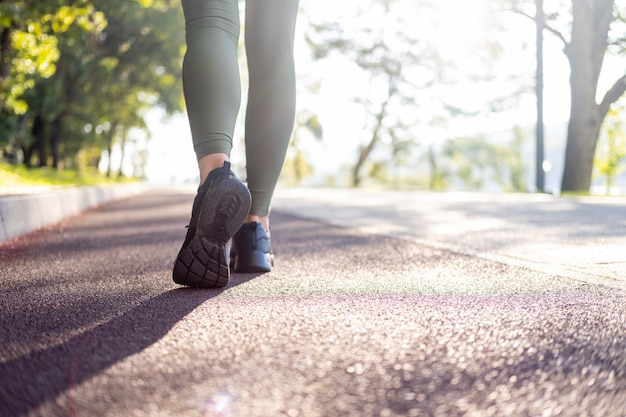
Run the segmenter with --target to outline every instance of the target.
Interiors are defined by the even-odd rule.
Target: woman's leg
[[[221,167],[230,154],[235,123],[240,106],[241,92],[237,53],[237,49],[240,29],[238,0],[182,0],[186,27],[187,49],[183,65],[183,85],[194,148],[199,163],[201,184],[211,170]]]
[[[250,82],[245,127],[247,167],[247,181],[252,197],[252,205],[248,221],[257,221],[269,228],[268,217],[272,195],[281,171],[292,131],[295,111],[295,73],[293,55],[294,33],[299,0],[247,0],[246,5],[245,39]]]
[[[183,66],[184,91],[194,147],[199,163],[201,184],[192,206],[192,212],[185,239],[174,264],[172,278],[178,284],[199,287],[222,287],[227,285],[230,276],[229,261],[229,242],[244,222],[249,213],[251,197],[248,188],[232,173],[228,159],[232,146],[232,138],[241,96],[237,56],[239,29],[238,0],[182,0],[186,23],[187,51]]]

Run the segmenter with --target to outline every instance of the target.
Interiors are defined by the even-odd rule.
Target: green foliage
[[[526,191],[526,169],[521,160],[521,149],[523,138],[521,131],[516,130],[512,143],[503,145],[491,143],[481,136],[457,138],[447,141],[442,151],[443,156],[447,159],[448,164],[451,168],[449,172],[459,179],[464,188],[471,190],[481,190],[492,184],[497,184],[502,191]]]
[[[122,178],[115,180],[106,177],[94,169],[78,171],[74,170],[65,170],[61,171],[49,168],[29,169],[23,166],[4,163],[0,162],[0,189],[7,192],[24,187],[41,186],[74,186],[108,184],[123,182],[132,182],[138,180],[131,178]]]
[[[495,158],[495,149],[486,142],[483,137],[468,137],[464,138],[458,138],[448,141],[444,148],[443,153],[455,168],[456,174],[470,190],[477,190],[482,188],[487,180],[488,170]]]
[[[414,158],[414,151],[424,139],[430,140],[428,132],[447,125],[452,118],[467,118],[483,114],[507,103],[515,93],[488,88],[481,89],[478,94],[455,94],[454,84],[464,86],[471,84],[489,87],[496,81],[506,78],[489,60],[499,53],[488,11],[471,16],[483,16],[484,22],[471,22],[482,28],[473,35],[457,37],[452,47],[442,38],[450,32],[441,29],[455,11],[447,6],[449,2],[398,0],[364,0],[354,4],[355,11],[339,19],[328,19],[323,13],[316,19],[313,15],[306,38],[314,59],[326,59],[341,62],[354,73],[352,83],[360,82],[359,88],[354,88],[354,102],[362,104],[364,117],[362,133],[358,137],[351,177],[352,185],[356,187],[372,181],[398,187],[401,182],[417,183],[418,169],[408,166]],[[427,187],[445,188],[445,173],[431,160],[433,179]]]
[[[300,184],[302,180],[313,173],[313,166],[308,157],[307,150],[307,145],[311,140],[320,141],[323,139],[323,127],[317,115],[309,112],[302,112],[296,116],[294,131],[290,142],[282,172],[281,177],[289,186],[296,186]]]
[[[23,0],[10,4],[0,3],[0,31],[10,36],[11,44],[2,47],[0,79],[0,146],[12,154],[20,153],[28,166],[36,156],[40,166],[50,165],[54,167],[71,166],[79,167],[85,163],[95,163],[98,158],[80,158],[81,150],[106,150],[133,128],[145,128],[144,113],[151,108],[161,105],[169,113],[180,110],[183,102],[179,76],[184,46],[184,25],[178,0],[109,0],[102,2],[79,0],[69,3],[58,0],[31,2]]]
[[[428,150],[428,159],[430,170],[430,179],[428,185],[428,189],[432,191],[443,191],[447,189],[449,185],[450,178],[450,174],[449,170],[441,167],[435,150],[432,143]]]
[[[500,153],[502,156],[502,160],[510,175],[510,183],[505,183],[504,188],[505,191],[521,192],[527,192],[529,187],[528,188],[527,177],[528,167],[524,164],[522,156],[524,142],[526,137],[522,128],[516,125],[513,129],[513,139],[510,146],[500,147]]]
[[[94,11],[94,6],[80,2],[72,6],[58,5],[62,2],[49,1],[43,4],[21,1],[16,1],[10,4],[0,3],[0,25],[3,37],[11,41],[2,47],[1,63],[3,67],[0,79],[0,108],[19,115],[25,114],[29,107],[22,97],[27,90],[33,88],[37,79],[51,77],[55,72],[60,53],[58,48],[59,38],[75,24],[85,31],[92,32],[106,24],[103,14]]]
[[[387,144],[391,154],[398,156],[392,143],[400,130],[408,130],[408,124],[403,122],[401,115],[408,106],[416,107],[416,98],[422,88],[436,78],[437,71],[431,71],[433,58],[423,53],[427,47],[423,41],[403,30],[407,25],[406,18],[401,12],[402,3],[388,0],[371,0],[360,3],[354,17],[339,24],[334,21],[312,22],[311,26],[314,30],[307,34],[307,41],[315,58],[322,59],[340,54],[355,65],[355,70],[366,74],[370,84],[362,87],[362,96],[354,97],[354,101],[362,104],[365,117],[362,142],[358,146],[356,160],[352,170],[352,185],[356,187],[369,177],[380,181],[384,176],[384,171],[378,166],[382,161],[369,161],[381,146]],[[410,69],[429,68],[418,76]],[[362,19],[376,23],[366,27],[362,24]],[[420,9],[429,6],[422,4],[416,7]],[[377,15],[376,20],[372,19],[372,15]],[[420,113],[416,110],[411,116]]]
[[[603,126],[603,131],[600,138],[596,152],[594,162],[594,176],[597,178],[603,178],[606,189],[606,195],[610,194],[615,177],[626,171],[626,133],[624,130],[624,122],[623,120],[624,108],[622,104],[621,108],[612,108],[608,113]]]

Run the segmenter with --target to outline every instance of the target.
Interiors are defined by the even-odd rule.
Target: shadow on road
[[[87,380],[126,358],[142,351],[160,340],[182,319],[203,303],[221,294],[227,289],[253,279],[258,275],[250,274],[234,276],[227,288],[211,290],[184,288],[173,289],[148,300],[116,318],[88,330],[63,343],[23,356],[0,365],[0,416],[21,416]]]
[[[65,392],[69,402],[66,406],[72,411],[71,389],[90,379],[119,362],[150,347],[161,339],[179,322],[200,305],[220,295],[226,290],[254,279],[257,275],[249,274],[234,275],[228,288],[211,290],[182,288],[171,289],[171,264],[183,238],[193,196],[167,193],[151,193],[140,197],[109,203],[45,229],[0,245],[0,357],[4,362],[0,363],[0,416],[23,416],[49,401],[63,401]]]

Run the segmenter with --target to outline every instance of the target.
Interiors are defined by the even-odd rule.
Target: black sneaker
[[[211,171],[203,185],[199,188],[193,204],[191,218],[185,240],[175,262],[173,270],[173,280],[178,284],[195,287],[217,288],[226,286],[230,278],[228,242],[241,226],[248,214],[251,202],[251,197],[248,189],[235,175],[230,169],[230,162],[225,162],[223,167]]]
[[[270,239],[263,226],[256,222],[250,222],[243,225],[233,237],[232,242],[232,260],[231,264],[234,272],[269,272],[274,264],[274,260],[271,248]]]

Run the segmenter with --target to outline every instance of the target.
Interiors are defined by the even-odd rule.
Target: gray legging
[[[295,74],[293,58],[293,43],[298,0],[250,0],[246,2],[245,42],[249,74],[249,89],[245,128],[246,157],[247,161],[247,182],[252,195],[252,206],[249,214],[263,216],[268,214],[273,191],[281,171],[293,126],[295,107]],[[230,154],[235,123],[241,100],[240,80],[237,57],[237,48],[240,28],[238,0],[182,0],[186,26],[187,50],[183,65],[183,86],[195,152],[198,158],[215,153]]]

